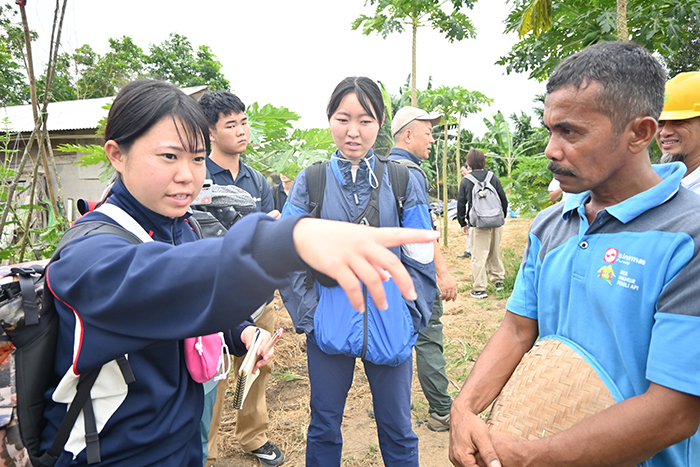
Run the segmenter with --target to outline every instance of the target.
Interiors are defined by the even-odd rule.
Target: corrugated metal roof
[[[103,108],[114,100],[114,97],[57,102],[49,103],[47,108],[48,114],[48,131],[61,131],[85,129],[96,129],[99,121],[109,113]],[[9,130],[15,132],[31,132],[34,127],[34,122],[31,105],[23,105],[0,108],[0,131],[5,129],[4,120],[6,116],[9,121]],[[207,86],[180,88],[186,95],[192,95],[207,89]]]

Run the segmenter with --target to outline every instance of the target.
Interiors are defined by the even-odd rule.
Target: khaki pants
[[[235,431],[235,435],[244,451],[249,452],[259,448],[267,442],[267,433],[269,422],[266,401],[266,388],[272,373],[273,361],[259,369],[260,374],[251,387],[243,405],[243,409],[237,411]],[[275,309],[271,301],[265,308],[262,314],[256,321],[257,326],[271,333],[275,331]],[[237,375],[245,356],[234,358],[232,374]]]
[[[472,262],[473,290],[478,291],[485,291],[487,286],[487,274],[492,283],[503,282],[505,277],[505,270],[502,261],[500,251],[500,244],[503,227],[496,228],[470,228],[470,234],[472,245]]]

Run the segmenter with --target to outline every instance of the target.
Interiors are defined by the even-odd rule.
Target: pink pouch
[[[203,383],[212,379],[219,380],[226,378],[231,369],[230,357],[228,349],[225,343],[223,333],[219,332],[220,333],[184,339],[184,350],[186,365],[191,376],[196,382]]]

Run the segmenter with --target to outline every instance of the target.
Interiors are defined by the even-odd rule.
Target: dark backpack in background
[[[51,259],[47,261],[19,264],[0,268],[0,394],[0,431],[4,432],[4,442],[0,447],[0,459],[14,460],[13,465],[35,467],[52,467],[62,452],[78,416],[83,410],[85,417],[88,464],[100,462],[99,441],[89,392],[103,367],[95,368],[81,375],[76,394],[59,429],[51,448],[45,453],[40,453],[41,435],[46,425],[43,415],[46,404],[45,393],[61,380],[54,372],[54,367],[59,321],[53,297],[45,285],[45,271],[49,264],[58,258],[63,249],[73,238],[100,233],[113,233],[128,239],[135,244],[141,243],[139,239],[124,229],[108,222],[92,221],[79,224],[65,233]],[[117,361],[127,384],[136,381],[125,357],[120,357]]]
[[[252,195],[243,189],[235,185],[224,185],[212,184],[212,200],[210,204],[193,205],[193,216],[200,225],[203,238],[224,237],[229,228],[244,216],[256,210],[256,202]],[[263,176],[255,171],[258,186],[262,198]],[[211,179],[210,173],[207,169],[206,178]]]
[[[473,183],[471,206],[469,213],[469,225],[478,228],[496,228],[504,225],[505,221],[501,200],[491,182],[494,173],[489,171],[486,176],[483,182],[479,180],[470,173],[465,177]]]
[[[212,199],[211,204],[204,204],[193,206],[193,215],[202,227],[203,238],[214,238],[224,236],[228,230],[239,220],[244,216],[256,210],[256,204],[252,195],[243,189],[234,185],[212,185]]]

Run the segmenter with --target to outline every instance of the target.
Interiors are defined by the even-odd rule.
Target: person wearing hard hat
[[[686,72],[677,75],[666,83],[664,108],[659,118],[659,124],[656,136],[657,143],[662,152],[661,163],[665,163],[677,161],[682,162],[687,166],[687,172],[682,181],[683,186],[695,192],[700,194],[700,134],[700,72]]]

